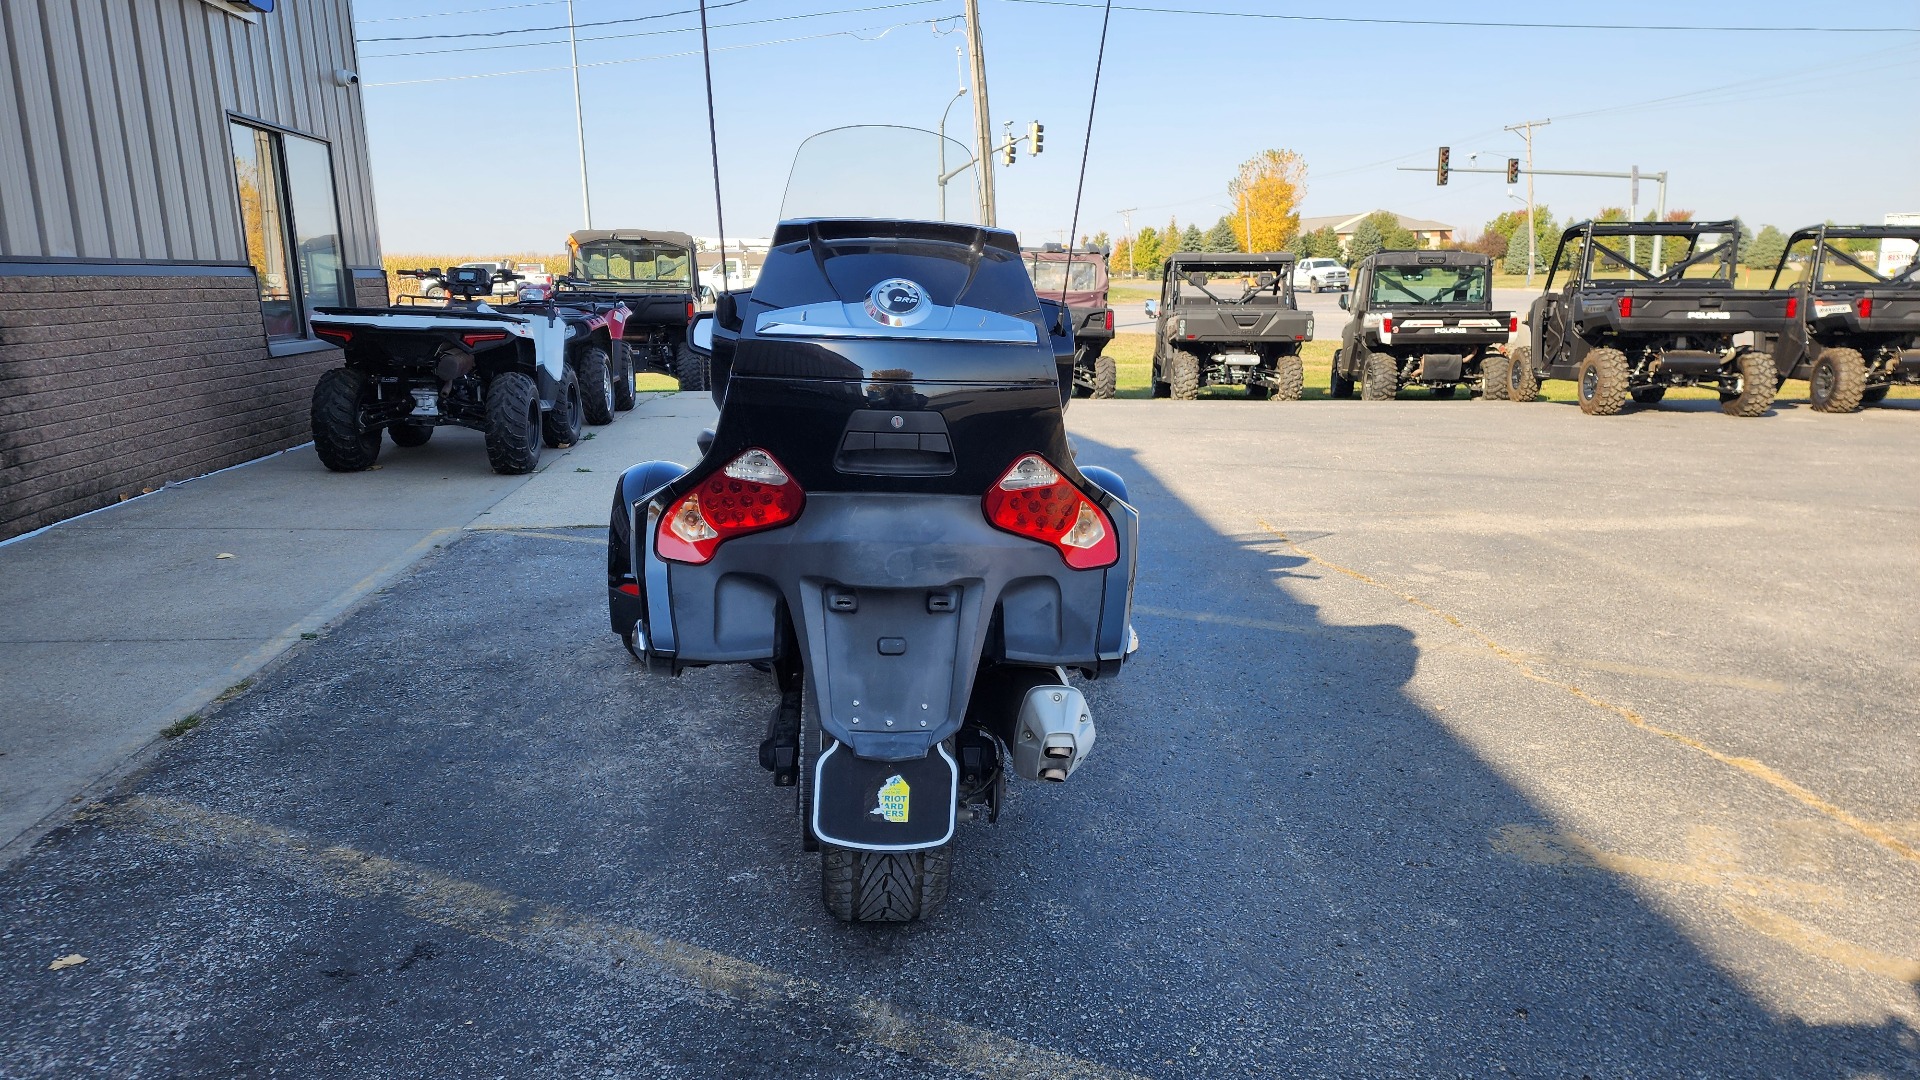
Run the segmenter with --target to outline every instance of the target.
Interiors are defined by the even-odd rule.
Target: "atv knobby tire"
[[[1618,413],[1629,399],[1629,370],[1624,354],[1612,347],[1592,350],[1581,362],[1576,372],[1576,382],[1579,405],[1582,411],[1589,415],[1612,415]]]
[[[1332,359],[1329,388],[1329,396],[1334,399],[1349,399],[1353,397],[1355,385],[1353,380],[1341,374],[1341,350],[1337,349]]]
[[[675,372],[681,391],[705,391],[711,389],[709,358],[698,353],[689,344],[682,342],[676,348]]]
[[[605,351],[595,347],[582,351],[576,373],[581,387],[586,422],[595,425],[609,424],[614,420],[617,407],[617,392],[611,359]]]
[[[1304,388],[1304,366],[1302,357],[1298,355],[1283,355],[1275,359],[1275,383],[1269,395],[1269,400],[1297,401],[1302,399]]]
[[[927,917],[937,911],[947,896],[950,881],[952,843],[935,848],[903,853],[870,852],[821,844],[821,883],[823,904],[833,916],[845,922],[906,922]]]
[[[1510,370],[1514,362],[1512,357],[1502,352],[1490,352],[1483,358],[1481,370],[1481,398],[1485,401],[1505,400],[1508,398]]]
[[[614,346],[613,365],[613,375],[615,390],[615,408],[619,411],[628,411],[634,408],[637,402],[632,347],[623,342],[615,342]]]
[[[1170,395],[1174,400],[1196,400],[1199,387],[1199,368],[1198,357],[1180,350],[1171,350],[1167,358],[1166,365]]]
[[[1829,348],[1822,351],[1809,376],[1809,402],[1814,411],[1844,413],[1855,411],[1866,398],[1866,370],[1863,357],[1857,350],[1849,348]]]
[[[1734,362],[1738,372],[1738,390],[1734,392],[1721,391],[1721,410],[1729,416],[1756,417],[1763,415],[1771,406],[1777,389],[1777,369],[1771,353],[1749,350],[1739,354]]]
[[[366,428],[362,416],[363,406],[373,393],[373,385],[366,373],[348,368],[337,368],[324,372],[315,387],[312,399],[310,417],[316,452],[327,469],[340,472],[362,471],[372,466],[377,459],[381,443],[380,428]]]
[[[555,407],[544,415],[541,425],[546,447],[557,449],[573,446],[581,440],[585,417],[585,411],[579,378],[572,368],[567,367],[560,391],[560,398]]]
[[[1398,367],[1392,356],[1362,351],[1361,356],[1362,365],[1361,398],[1366,401],[1387,401],[1395,399],[1398,389]]]
[[[488,386],[486,398],[487,427],[485,433],[485,442],[490,464],[497,473],[513,475],[530,473],[537,467],[541,451],[542,418],[537,386],[533,378],[525,373],[510,371],[497,375]]]
[[[388,434],[396,446],[411,448],[423,446],[431,439],[434,429],[432,425],[395,422],[388,427]]]
[[[1114,357],[1102,354],[1094,358],[1094,376],[1091,397],[1095,399],[1110,399],[1116,397],[1117,383],[1117,365]]]
[[[1512,351],[1506,379],[1506,399],[1518,402],[1530,402],[1537,399],[1539,387],[1538,375],[1532,363],[1531,346],[1519,346]]]

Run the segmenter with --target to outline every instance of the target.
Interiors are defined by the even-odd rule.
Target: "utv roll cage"
[[[1738,219],[1711,221],[1659,222],[1581,222],[1564,229],[1552,259],[1545,290],[1551,292],[1567,245],[1578,238],[1582,243],[1580,261],[1568,271],[1578,283],[1600,281],[1592,276],[1596,253],[1609,263],[1630,271],[1647,284],[1669,284],[1679,282],[1687,269],[1718,257],[1721,263],[1711,279],[1686,279],[1696,284],[1723,279],[1732,287],[1739,234]],[[1671,267],[1660,268],[1659,244],[1654,245],[1650,267],[1640,265],[1626,254],[1595,240],[1632,237],[1683,238],[1689,242],[1685,255]],[[1704,250],[1697,250],[1702,235],[1724,233],[1725,239]]]
[[[1768,288],[1778,288],[1781,275],[1786,269],[1795,244],[1810,240],[1814,242],[1805,256],[1809,264],[1809,287],[1817,290],[1823,286],[1827,259],[1832,258],[1868,275],[1868,282],[1882,284],[1912,283],[1920,271],[1920,252],[1903,272],[1887,277],[1876,268],[1830,242],[1848,239],[1908,240],[1920,245],[1920,226],[1850,226],[1822,225],[1796,230],[1787,240]]]
[[[1292,268],[1298,257],[1292,252],[1272,253],[1180,253],[1168,258],[1164,272],[1162,301],[1171,302],[1182,292],[1181,285],[1194,289],[1216,304],[1243,305],[1252,303],[1261,295],[1267,293],[1283,298],[1292,297]],[[1245,287],[1241,297],[1229,299],[1217,296],[1206,287],[1206,275],[1218,273],[1262,275],[1272,274],[1273,280]]]

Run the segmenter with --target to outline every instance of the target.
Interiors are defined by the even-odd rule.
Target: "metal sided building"
[[[320,372],[341,362],[340,352],[311,336],[307,311],[322,304],[386,302],[348,0],[0,0],[0,539],[308,440],[308,400]]]

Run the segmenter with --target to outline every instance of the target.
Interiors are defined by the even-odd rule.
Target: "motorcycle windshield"
[[[808,137],[796,152],[781,209],[781,220],[862,218],[978,224],[980,219],[977,179],[979,167],[963,144],[932,131],[902,126],[862,125],[831,129]]]

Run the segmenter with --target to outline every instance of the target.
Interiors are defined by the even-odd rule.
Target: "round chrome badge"
[[[924,290],[918,283],[902,278],[882,280],[871,289],[865,306],[867,314],[876,322],[886,326],[905,327],[917,324],[929,314],[931,309]]]

